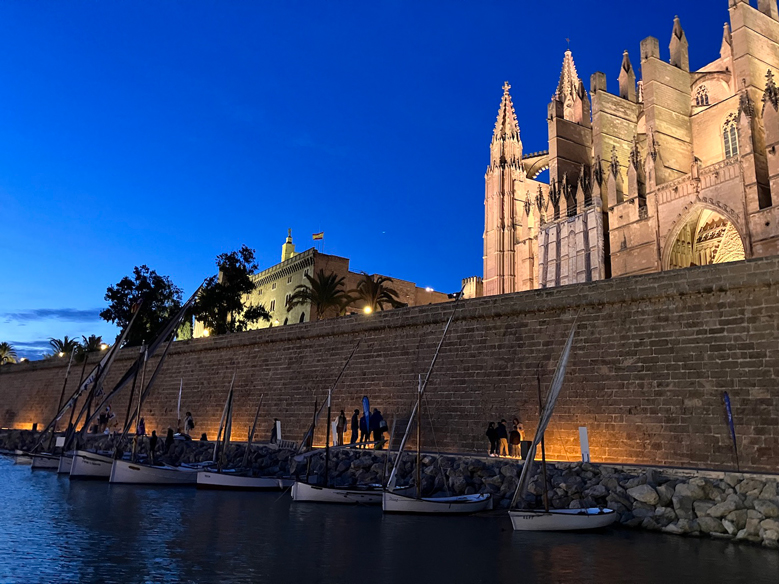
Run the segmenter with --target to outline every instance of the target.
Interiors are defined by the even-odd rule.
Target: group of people
[[[501,457],[503,456],[521,458],[521,444],[523,440],[523,428],[517,417],[512,420],[512,430],[508,430],[505,419],[501,419],[496,426],[495,422],[489,422],[488,427],[485,433],[489,441],[490,446],[489,457]]]
[[[368,444],[371,440],[375,443],[374,448],[378,450],[382,450],[386,441],[383,434],[388,431],[387,424],[383,416],[378,408],[374,408],[373,412],[367,420],[364,413],[361,414],[359,409],[354,410],[349,424],[344,410],[341,410],[336,422],[336,445],[345,445],[345,434],[348,426],[351,430],[350,441],[350,445],[357,445],[358,448],[367,448]]]

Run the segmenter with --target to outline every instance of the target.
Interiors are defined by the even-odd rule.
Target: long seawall
[[[529,436],[534,432],[538,416],[537,374],[546,389],[573,319],[578,318],[578,328],[564,389],[547,435],[547,455],[555,460],[579,460],[579,426],[588,427],[592,461],[732,470],[737,465],[723,402],[723,392],[728,392],[732,405],[741,471],[778,472],[779,462],[779,256],[514,294],[462,301],[432,377],[425,403],[424,434],[427,448],[453,452],[483,452],[486,447],[486,422],[519,417]],[[236,373],[234,437],[245,436],[260,398],[264,394],[259,436],[265,438],[274,417],[281,419],[283,438],[299,441],[312,416],[315,398],[320,404],[358,340],[361,344],[333,396],[334,413],[343,408],[349,416],[366,394],[391,425],[394,418],[401,428],[414,402],[418,375],[426,371],[453,305],[444,303],[175,343],[144,409],[147,431],[175,425],[179,384],[183,380],[182,410],[194,413],[197,435],[215,436],[230,378]],[[61,359],[0,366],[0,426],[15,428],[42,426],[53,416],[66,365]],[[109,388],[130,365],[138,349],[122,350],[105,385]],[[123,420],[129,392],[126,388],[112,404],[119,420]],[[73,368],[66,392],[73,392],[78,382],[79,367]]]

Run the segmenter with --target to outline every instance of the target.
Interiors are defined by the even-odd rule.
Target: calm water
[[[384,516],[379,508],[300,504],[291,505],[289,495],[198,491],[193,488],[151,488],[70,481],[51,472],[37,471],[0,461],[0,582],[201,582],[407,583],[627,582],[727,582],[779,582],[779,552],[721,542],[618,530],[597,534],[514,534],[508,518]]]

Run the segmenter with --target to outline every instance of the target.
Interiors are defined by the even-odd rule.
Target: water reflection
[[[775,551],[720,542],[617,530],[596,534],[533,534],[513,532],[508,518],[385,516],[376,508],[291,504],[289,495],[200,491],[177,488],[146,488],[94,482],[73,482],[49,472],[34,472],[0,461],[0,480],[4,488],[0,503],[0,582],[268,582],[330,583],[359,580],[377,584],[420,582],[601,582],[724,581],[775,582],[779,567],[779,555]]]

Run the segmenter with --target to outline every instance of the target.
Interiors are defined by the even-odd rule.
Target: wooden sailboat
[[[421,488],[421,400],[423,393],[423,384],[420,375],[417,403],[414,409],[417,415],[417,440],[416,483],[412,493],[410,489],[401,490],[389,488],[382,493],[382,504],[384,512],[393,513],[439,514],[465,514],[479,512],[491,508],[491,494],[477,494],[443,497],[422,497]],[[388,484],[394,486],[396,476],[394,467]],[[396,466],[402,451],[400,450],[396,459]],[[407,435],[401,445],[402,449],[405,443]],[[413,420],[413,414],[409,426]]]
[[[277,490],[281,488],[279,479],[275,477],[253,476],[248,466],[248,460],[251,446],[264,396],[262,396],[256,412],[253,424],[249,432],[246,449],[241,467],[236,469],[225,469],[221,463],[217,469],[210,469],[204,470],[197,475],[197,487],[203,489],[248,490]],[[222,449],[222,456],[224,456],[231,432],[232,420],[232,402],[230,402],[229,420],[225,434],[225,442]]]
[[[617,515],[614,510],[605,508],[569,509],[550,509],[546,492],[546,466],[544,442],[544,434],[550,420],[562,386],[575,332],[576,323],[574,323],[556,368],[545,407],[543,408],[534,440],[526,458],[510,508],[509,514],[514,531],[565,531],[595,529],[607,526],[616,521]],[[517,503],[525,494],[531,477],[536,450],[540,443],[542,447],[542,460],[544,480],[544,509],[514,509]],[[539,401],[540,399],[540,377],[539,379]]]
[[[292,486],[292,497],[294,502],[308,502],[354,504],[373,504],[377,505],[381,503],[382,484],[361,485],[346,487],[331,487],[329,483],[329,471],[331,420],[331,403],[332,393],[356,351],[359,344],[353,350],[332,387],[328,391],[327,401],[326,442],[324,451],[325,459],[324,471],[325,475],[324,485],[317,485],[302,481],[296,480]],[[307,435],[313,435],[317,414],[315,414],[313,423]]]
[[[55,419],[52,424],[50,437],[46,452],[41,452],[33,454],[31,465],[31,470],[57,470],[59,473],[60,461],[60,455],[54,453],[54,449],[56,429],[56,424],[57,420],[55,414]],[[70,355],[56,412],[58,413],[62,407],[62,402],[74,356],[75,351],[71,351]],[[37,446],[41,446],[40,441]]]
[[[137,440],[134,440],[130,460],[113,459],[108,482],[115,484],[195,485],[197,474],[202,468],[198,465],[184,465],[176,466],[164,464],[160,465],[143,464],[137,461]],[[142,381],[137,410],[127,421],[120,442],[124,439],[135,420],[140,419],[141,407],[151,390],[157,377],[161,370],[169,350],[175,339],[175,330],[179,325],[185,313],[196,298],[197,291],[181,308],[178,314],[171,322],[174,326],[168,326],[162,337],[162,341],[170,335],[169,340],[153,374],[148,384],[144,389]]]
[[[416,403],[413,409],[392,470],[387,486],[382,495],[382,504],[384,512],[393,513],[440,514],[467,514],[481,511],[491,508],[492,499],[490,494],[477,494],[442,497],[422,497],[421,454],[422,450],[421,415],[422,399],[442,346],[452,322],[462,295],[462,289],[455,301],[455,305],[445,327],[424,380],[420,375]],[[417,425],[417,449],[416,482],[413,495],[407,491],[396,489],[397,469],[415,420]]]

